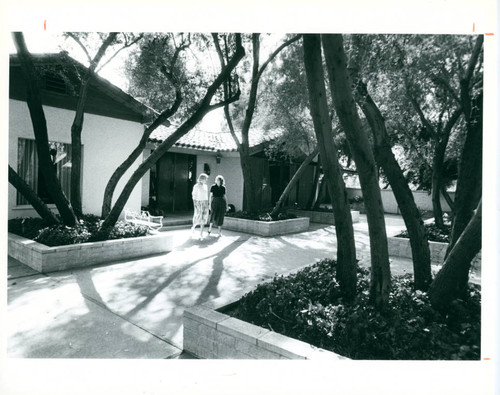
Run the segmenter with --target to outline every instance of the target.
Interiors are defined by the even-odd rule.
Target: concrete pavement
[[[307,232],[269,238],[265,238],[223,230],[223,237],[208,236],[204,240],[192,239],[188,228],[170,231],[174,237],[174,250],[170,253],[87,268],[44,275],[37,273],[9,257],[7,323],[7,356],[26,358],[178,358],[189,357],[182,353],[182,315],[185,308],[216,298],[234,298],[235,294],[245,294],[261,281],[272,278],[276,274],[282,274],[297,270],[318,260],[336,256],[335,226],[312,224]],[[354,224],[358,256],[363,264],[369,264],[369,242],[366,217],[362,216],[361,223]],[[400,216],[386,216],[387,235],[394,235],[405,227]],[[391,258],[391,269],[393,274],[413,271],[410,260]]]

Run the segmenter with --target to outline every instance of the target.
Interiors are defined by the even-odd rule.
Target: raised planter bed
[[[335,225],[335,221],[334,216],[332,212],[320,211],[305,210],[293,209],[289,209],[288,212],[295,215],[299,217],[306,217],[310,218],[310,222],[316,223],[329,224]],[[360,215],[360,211],[351,211],[352,222],[355,223],[359,222]]]
[[[248,323],[225,314],[219,311],[228,306],[227,300],[222,307],[216,299],[209,302],[185,310],[183,317],[183,332],[184,350],[202,359],[280,359],[319,360],[326,359],[331,361],[336,360],[345,360],[346,358],[332,352],[315,347],[309,344]]]
[[[112,240],[100,242],[85,243],[54,247],[50,247],[8,232],[8,254],[19,261],[37,271],[43,273],[65,270],[73,268],[79,268],[126,259],[167,252],[172,250],[173,244],[172,236],[167,234],[158,234],[142,237]]]
[[[389,255],[394,256],[402,257],[412,259],[412,253],[410,244],[410,240],[407,238],[392,237],[388,237],[388,241]],[[430,252],[431,256],[431,263],[441,265],[444,261],[445,256],[448,243],[437,242],[429,241]],[[479,252],[474,259],[471,265],[478,270],[481,266],[481,252]]]
[[[225,216],[224,221],[224,228],[240,232],[254,234],[267,237],[306,231],[309,227],[310,220],[307,217],[290,219],[277,221],[263,221],[244,219]]]

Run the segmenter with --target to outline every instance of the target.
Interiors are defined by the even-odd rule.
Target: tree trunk
[[[467,134],[462,153],[455,197],[455,212],[452,230],[450,237],[450,242],[447,253],[449,253],[466,227],[482,194],[482,93],[474,102],[472,109],[471,120],[467,126]]]
[[[50,224],[57,224],[60,222],[54,214],[47,206],[38,196],[28,184],[20,177],[14,169],[9,165],[9,182],[15,187],[17,191],[22,194],[33,207],[40,216],[40,217],[46,221]]]
[[[441,188],[441,193],[449,207],[453,215],[454,207],[454,203],[450,195],[446,189],[446,188],[443,184]],[[477,203],[476,201],[476,205],[477,207]]]
[[[139,157],[143,151],[152,132],[174,114],[176,113],[182,101],[182,96],[180,90],[176,88],[176,98],[171,108],[168,109],[162,112],[157,118],[144,132],[137,146],[119,167],[115,170],[107,184],[105,189],[101,213],[101,217],[104,218],[108,215],[111,209],[113,195],[119,181],[130,167]]]
[[[42,105],[41,97],[35,74],[35,69],[30,54],[28,50],[22,33],[16,32],[13,36],[23,73],[27,83],[27,103],[29,109],[35,137],[40,170],[42,173],[48,190],[58,210],[64,224],[68,226],[73,226],[77,223],[77,219],[62,189],[55,169],[53,165],[49,150],[49,141],[46,121]]]
[[[430,251],[426,230],[419,211],[416,205],[411,191],[400,167],[391,149],[388,137],[384,119],[378,107],[369,94],[365,83],[359,77],[359,52],[351,56],[350,71],[356,86],[355,93],[356,100],[365,115],[373,134],[374,140],[374,151],[377,164],[382,167],[389,181],[405,223],[409,235],[412,252],[415,288],[425,292],[432,281]],[[360,47],[359,37],[354,36],[355,51]]]
[[[342,127],[345,132],[353,158],[356,164],[366,208],[370,240],[371,264],[370,299],[375,306],[382,309],[388,305],[391,279],[384,214],[377,174],[377,168],[372,150],[367,136],[363,131],[352,92],[352,86],[347,69],[346,58],[343,47],[342,35],[321,35],[329,77],[331,92],[335,109]]]
[[[356,278],[357,265],[355,244],[351,213],[341,169],[339,164],[327,102],[321,53],[321,40],[319,35],[303,35],[304,63],[309,94],[310,110],[318,143],[325,176],[331,196],[334,216],[338,248],[337,249],[337,271],[336,276],[342,292],[348,300],[354,298],[356,292],[357,276]]]
[[[70,188],[71,190],[71,202],[74,212],[78,217],[82,217],[81,180],[81,162],[82,158],[81,151],[82,150],[81,137],[84,120],[84,111],[87,98],[88,87],[98,65],[108,48],[116,37],[118,33],[110,33],[99,49],[96,55],[90,64],[81,82],[76,111],[73,123],[71,127],[71,142],[72,162]]]
[[[428,292],[431,303],[438,310],[445,311],[452,301],[463,296],[466,291],[468,282],[468,278],[472,260],[481,249],[481,241],[482,205],[481,200],[475,213],[469,223],[449,254],[444,263],[442,268],[438,273],[431,285]]]
[[[433,159],[432,184],[431,195],[433,209],[433,213],[436,226],[442,229],[444,228],[443,213],[440,199],[441,195],[440,191],[442,186],[442,176],[444,157],[446,146],[441,140],[436,142]],[[446,138],[446,143],[448,141]]]
[[[255,171],[252,165],[252,158],[245,149],[242,153],[240,150],[240,162],[242,170],[244,189],[245,198],[244,207],[245,210],[251,213],[257,213],[260,207],[259,202],[260,201],[259,196],[262,186],[262,182],[260,178],[260,173]]]
[[[104,237],[108,235],[112,228],[116,223],[135,186],[143,176],[170,148],[178,139],[186,134],[200,122],[207,113],[211,111],[226,105],[228,101],[211,105],[211,101],[217,91],[228,78],[236,66],[243,57],[245,52],[241,44],[241,40],[239,35],[237,35],[237,44],[235,53],[227,64],[221,71],[214,81],[208,88],[204,97],[195,111],[178,129],[159,145],[153,152],[136,170],[127,182],[109,214],[104,221],[101,228],[100,236]],[[240,91],[236,95],[228,100],[232,102],[239,98]]]
[[[274,52],[270,54],[266,61],[260,67],[260,33],[252,33],[252,54],[253,58],[252,67],[252,73],[248,104],[245,113],[245,115],[241,129],[241,143],[235,133],[228,107],[224,110],[229,129],[239,151],[244,185],[244,192],[246,200],[246,210],[250,212],[256,212],[258,209],[258,194],[262,186],[260,180],[255,179],[256,174],[252,170],[249,151],[249,133],[257,102],[257,95],[260,78],[267,67],[270,63],[282,50],[301,38],[301,35],[296,35],[279,46]],[[217,35],[213,34],[221,65],[224,65],[224,57],[218,43]],[[227,94],[227,88],[224,93]]]
[[[284,202],[292,189],[297,183],[309,164],[317,155],[320,147],[316,146],[312,153],[308,155],[304,161],[301,164],[289,182],[284,190],[275,206],[270,215],[273,216],[277,215],[280,211]]]

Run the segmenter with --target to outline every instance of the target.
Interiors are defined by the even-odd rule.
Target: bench
[[[125,221],[139,225],[147,226],[150,230],[154,230],[158,231],[163,225],[162,220],[164,216],[153,216],[147,211],[142,211],[139,213],[135,211],[129,209],[125,209]]]

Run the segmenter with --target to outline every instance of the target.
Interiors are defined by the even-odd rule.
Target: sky
[[[87,57],[81,48],[74,44],[74,41],[70,39],[64,39],[59,32],[41,31],[23,31],[28,49],[32,53],[56,53],[66,49],[72,57],[87,66],[88,64]],[[109,63],[104,68],[98,72],[98,74],[126,92],[128,89],[128,82],[122,70],[123,65],[130,51],[127,49],[122,51]],[[225,122],[223,113],[223,109],[218,109],[208,113],[199,124],[200,128],[206,130],[215,132],[220,130]],[[265,61],[271,52],[281,43],[281,38],[279,34],[274,36],[267,36],[261,39],[262,44],[261,51],[261,64]],[[214,68],[214,62],[216,62],[215,67],[218,67],[218,60],[215,55],[206,60],[207,67]],[[10,38],[9,47],[9,53],[17,53],[12,38]]]

